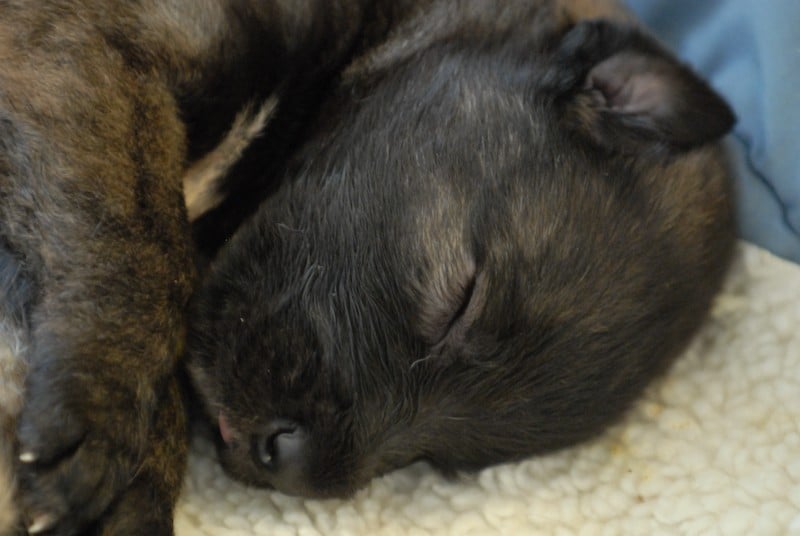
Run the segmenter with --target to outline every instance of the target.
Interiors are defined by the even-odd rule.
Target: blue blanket
[[[726,140],[736,173],[736,187],[739,229],[742,237],[795,262],[800,262],[800,0],[627,0],[630,6],[660,38],[707,79],[732,105],[739,119],[734,131]]]

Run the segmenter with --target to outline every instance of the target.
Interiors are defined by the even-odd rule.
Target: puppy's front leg
[[[144,460],[155,408],[173,370],[183,339],[183,311],[192,283],[188,228],[180,185],[184,156],[184,135],[173,98],[146,62],[133,62],[108,42],[93,18],[113,15],[46,2],[30,10],[24,2],[0,3],[0,168],[0,240],[21,260],[22,274],[33,289],[26,311],[29,340],[25,403],[17,421],[20,498],[30,533],[73,534],[100,517],[134,479]]]
[[[48,206],[26,221],[31,233],[11,234],[30,267],[38,291],[36,303],[31,304],[31,341],[25,403],[18,422],[20,473],[23,502],[32,532],[56,525],[66,535],[99,516],[122,489],[127,486],[140,466],[158,397],[175,363],[182,337],[183,307],[190,290],[191,272],[177,176],[153,163],[135,162],[142,156],[124,154],[121,170],[75,171],[66,171],[66,180],[52,180],[64,171],[46,167],[44,180],[33,188],[33,202]],[[91,188],[81,187],[91,175],[106,179]],[[24,207],[3,205],[3,210],[17,216]],[[24,191],[23,184],[16,184],[13,191]],[[152,121],[153,128],[162,128],[158,121]]]

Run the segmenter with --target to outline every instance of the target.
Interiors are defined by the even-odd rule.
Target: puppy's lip
[[[218,418],[218,422],[220,435],[226,444],[231,444],[235,439],[236,435],[231,427],[229,422],[226,416],[220,411]]]

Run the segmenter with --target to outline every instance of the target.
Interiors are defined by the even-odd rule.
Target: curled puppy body
[[[710,88],[647,36],[629,25],[600,21],[566,21],[557,2],[466,0],[433,3],[346,69],[284,183],[222,249],[193,300],[189,339],[189,369],[211,420],[219,428],[219,455],[228,472],[245,482],[314,498],[347,496],[380,474],[423,458],[444,471],[472,470],[568,446],[597,434],[621,415],[652,378],[665,370],[701,324],[728,265],[733,239],[728,175],[715,142],[733,125],[732,111]]]
[[[171,512],[180,484],[185,458],[184,415],[173,371],[184,342],[184,308],[194,281],[193,254],[181,180],[188,164],[215,145],[239,108],[274,91],[279,80],[296,75],[314,80],[336,66],[360,37],[360,18],[369,2],[332,6],[320,0],[309,0],[309,17],[292,3],[239,0],[48,0],[40,3],[12,0],[0,3],[0,279],[0,372],[0,432],[5,456],[14,456],[14,467],[0,470],[16,482],[0,481],[0,534],[12,529],[15,516],[30,533],[72,534],[89,530],[106,534],[159,534],[172,532]],[[21,516],[8,508],[13,491]]]

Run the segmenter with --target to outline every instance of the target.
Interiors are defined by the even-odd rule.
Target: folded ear
[[[682,64],[652,38],[632,27],[601,20],[579,22],[565,34],[557,47],[553,64],[544,76],[544,84],[554,91],[556,102],[562,107],[569,124],[603,147],[624,152],[641,150],[646,145],[662,145],[674,150],[684,150],[704,144],[719,138],[733,126],[736,118],[727,103],[690,69]]]

